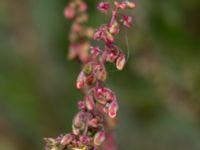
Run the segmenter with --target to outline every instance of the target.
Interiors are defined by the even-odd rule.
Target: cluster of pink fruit
[[[107,71],[105,66],[107,62],[114,63],[118,70],[122,70],[126,62],[126,58],[124,53],[115,43],[115,36],[119,34],[120,30],[120,23],[127,27],[131,27],[132,21],[132,17],[123,14],[123,10],[135,8],[135,4],[127,0],[121,1],[113,0],[113,4],[106,2],[100,2],[97,7],[97,9],[106,14],[111,12],[112,16],[109,22],[100,26],[95,32],[90,28],[86,27],[84,23],[87,21],[88,17],[86,11],[88,6],[81,0],[72,0],[65,10],[65,16],[67,19],[74,20],[72,26],[70,37],[70,48],[69,57],[72,58],[78,57],[83,63],[82,69],[77,79],[76,88],[84,92],[84,96],[83,100],[78,102],[79,112],[75,115],[72,126],[72,133],[67,134],[54,139],[50,138],[46,138],[46,150],[112,150],[116,150],[113,132],[112,129],[115,124],[115,120],[118,109],[118,104],[116,96],[112,90],[104,86],[107,78]],[[92,38],[97,41],[101,41],[103,43],[103,47],[97,45],[91,46],[88,38]]]

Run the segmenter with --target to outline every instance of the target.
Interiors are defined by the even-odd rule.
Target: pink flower
[[[94,137],[94,144],[98,146],[102,144],[104,142],[105,138],[105,131],[100,131],[96,133]]]

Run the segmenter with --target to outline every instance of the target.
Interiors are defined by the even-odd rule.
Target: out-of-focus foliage
[[[132,30],[128,32],[123,30],[118,41],[122,49],[129,54],[128,64],[124,71],[120,72],[116,72],[113,67],[109,67],[109,72],[110,78],[108,82],[108,86],[115,90],[119,98],[120,104],[118,127],[116,130],[118,137],[118,143],[121,150],[200,150],[200,144],[200,38],[200,1],[196,0],[170,0],[166,1],[162,0],[137,0],[137,9],[133,11],[134,23]],[[73,115],[76,111],[76,102],[83,97],[75,88],[74,84],[81,65],[75,61],[70,62],[66,60],[69,27],[70,23],[65,20],[63,16],[63,12],[64,6],[69,2],[66,0],[59,1],[51,0],[1,0],[0,3],[0,150],[42,150],[44,143],[42,139],[44,137],[56,136],[60,133],[64,133],[71,130],[71,122]],[[95,10],[95,3],[99,1],[87,0],[90,5],[90,25],[97,27],[102,21],[108,19]]]

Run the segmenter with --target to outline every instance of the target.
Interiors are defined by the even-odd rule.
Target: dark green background
[[[200,144],[200,29],[200,1],[196,0],[138,0],[136,9],[131,12],[134,17],[134,26],[129,30],[122,30],[117,42],[126,53],[130,52],[130,56],[126,67],[123,72],[117,72],[111,64],[109,67],[109,80],[107,84],[110,87],[117,93],[120,105],[118,120],[118,126],[116,130],[120,150],[200,150]],[[80,70],[80,63],[76,61],[68,61],[66,58],[68,43],[68,36],[70,24],[63,16],[63,10],[68,1],[66,0],[1,0],[0,3],[0,150],[42,150],[44,146],[43,137],[55,137],[61,133],[65,133],[71,131],[71,121],[74,115],[77,111],[76,102],[82,98],[82,94],[74,88],[77,75]],[[109,19],[95,10],[97,1],[93,0],[87,0],[90,5],[90,20],[89,25],[96,27]],[[128,38],[128,44],[125,43]]]

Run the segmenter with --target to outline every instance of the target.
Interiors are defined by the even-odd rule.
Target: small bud
[[[75,11],[73,7],[69,6],[65,8],[64,12],[64,16],[68,19],[73,19],[75,15]]]
[[[108,116],[111,118],[115,118],[117,114],[118,109],[118,105],[116,101],[112,101],[114,102],[111,102],[108,108]]]
[[[76,21],[78,23],[83,23],[87,22],[88,18],[88,15],[83,13],[84,14],[79,14],[81,15],[77,16]],[[83,32],[83,31],[79,33],[81,34],[85,32]]]
[[[102,2],[98,4],[97,9],[105,13],[107,12],[110,7],[110,4],[107,2]]]
[[[86,3],[85,2],[81,2],[79,6],[79,11],[82,12],[86,11],[88,7]]]
[[[95,104],[92,96],[88,95],[87,97],[86,95],[85,102],[86,106],[88,110],[93,110],[94,108],[94,106]]]
[[[72,26],[72,32],[76,32],[74,33],[79,32],[82,30],[82,26],[80,24],[76,23],[75,22]]]
[[[81,61],[84,62],[88,62],[89,56],[88,49],[89,51],[90,43],[88,41],[84,41],[86,42],[81,43],[79,48],[80,48],[78,52],[78,55]]]
[[[126,60],[124,53],[121,53],[117,59],[116,62],[116,66],[118,70],[122,70],[124,67]]]
[[[104,131],[100,131],[96,133],[94,137],[94,144],[98,146],[102,144],[104,142],[105,138],[105,132]]]
[[[77,80],[76,85],[77,89],[80,89],[84,87],[85,85],[85,76],[83,72],[81,72],[78,77]]]
[[[77,55],[76,46],[75,48],[74,44],[72,44],[69,46],[69,50],[68,59],[70,59],[70,60],[75,58]]]
[[[93,28],[88,27],[88,28],[85,29],[85,34],[88,38],[92,38],[94,34],[94,32]]]

